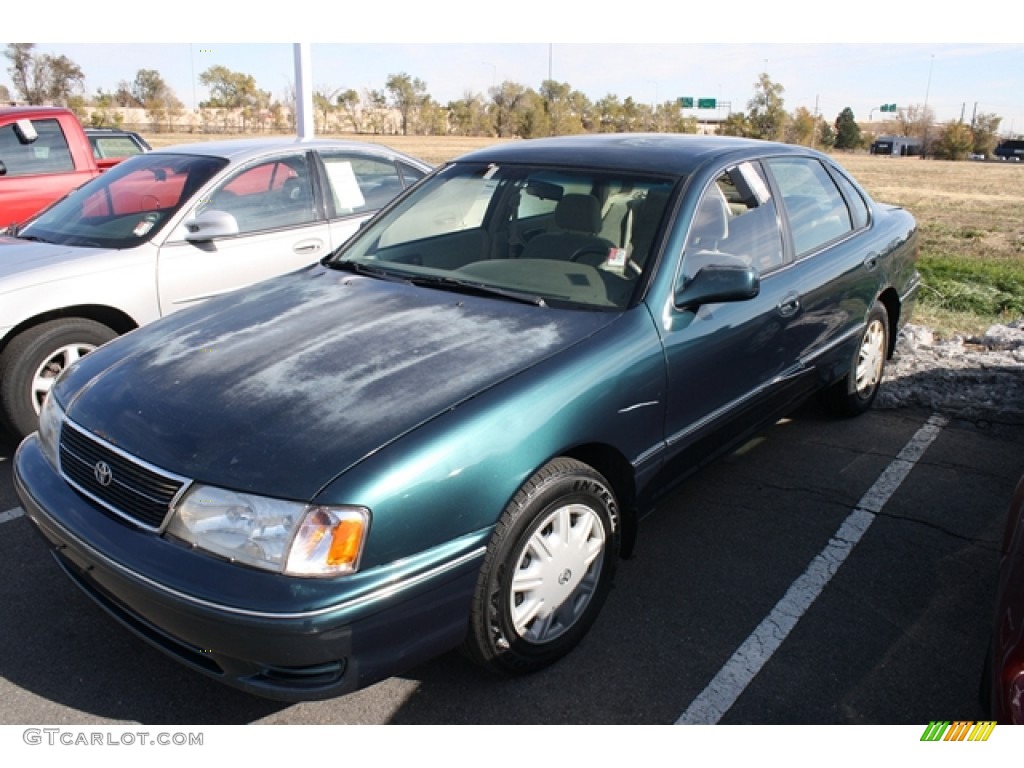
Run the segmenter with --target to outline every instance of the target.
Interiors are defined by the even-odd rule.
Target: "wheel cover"
[[[599,584],[605,546],[605,530],[600,518],[594,510],[583,504],[569,504],[556,509],[540,521],[515,559],[509,597],[512,624],[517,634],[526,641],[537,644],[550,642],[568,631],[584,613]]]
[[[84,343],[75,343],[62,346],[56,350],[45,359],[36,370],[31,379],[31,399],[34,410],[38,414],[46,397],[58,375],[65,369],[87,353],[96,349],[95,345]]]
[[[856,369],[856,393],[863,397],[870,395],[880,382],[885,358],[885,330],[880,320],[873,320],[869,325],[863,338],[858,357]]]

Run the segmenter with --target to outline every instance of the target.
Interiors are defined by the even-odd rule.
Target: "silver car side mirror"
[[[186,231],[185,240],[192,242],[208,241],[215,238],[236,235],[240,232],[237,221],[232,214],[217,210],[207,210],[200,214],[194,219],[185,223]]]

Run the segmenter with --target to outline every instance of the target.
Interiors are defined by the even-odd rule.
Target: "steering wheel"
[[[579,262],[582,256],[589,254],[596,254],[599,258],[595,264],[591,264],[591,266],[599,266],[607,260],[608,256],[608,248],[603,246],[589,245],[577,249],[570,257],[570,261],[575,262]],[[590,264],[590,261],[584,263]]]

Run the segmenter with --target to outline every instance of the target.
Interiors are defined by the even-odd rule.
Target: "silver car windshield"
[[[21,238],[72,246],[96,247],[118,249],[132,248],[151,239],[195,193],[229,161],[223,158],[197,155],[150,153],[128,159],[84,185],[42,213],[17,234]]]
[[[675,180],[607,171],[566,168],[455,164],[421,183],[410,195],[375,221],[327,264],[385,277],[396,277],[429,287],[453,290],[478,289],[543,304],[617,310],[628,305],[646,267],[654,261],[661,224]]]

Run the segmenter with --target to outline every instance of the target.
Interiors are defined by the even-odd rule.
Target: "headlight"
[[[44,455],[54,468],[58,468],[59,464],[58,454],[61,430],[64,417],[64,412],[57,400],[52,394],[48,394],[44,401],[40,412],[38,430],[40,447]]]
[[[354,572],[358,567],[369,524],[369,511],[363,508],[316,506],[241,493],[209,486],[197,485],[190,490],[178,505],[166,532],[205,550],[251,566],[293,575],[310,576],[332,576]]]

